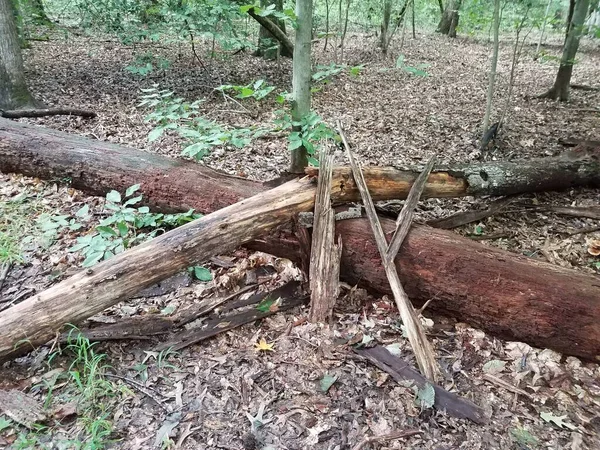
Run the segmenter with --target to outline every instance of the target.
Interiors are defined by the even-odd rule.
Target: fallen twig
[[[4,263],[2,267],[2,271],[0,273],[0,292],[1,292],[4,282],[6,279],[12,267],[12,262],[10,261],[5,263]]]
[[[141,392],[147,396],[151,399],[162,409],[167,413],[171,413],[172,411],[164,405],[164,401],[159,400],[154,393],[147,387],[140,383],[135,380],[129,378],[114,374],[106,373],[105,376],[109,378],[113,378],[121,380],[125,382],[131,386],[135,389]]]
[[[516,205],[534,211],[547,212],[551,212],[555,214],[596,219],[600,219],[600,207],[596,206],[582,207],[558,206],[546,204],[534,205],[524,203],[520,203]]]
[[[507,196],[494,201],[489,205],[487,209],[478,211],[466,211],[457,213],[445,218],[428,221],[426,224],[435,228],[448,229],[456,228],[463,225],[482,220],[499,212],[515,200],[515,196]]]
[[[421,430],[405,430],[403,431],[398,431],[383,435],[366,438],[353,447],[352,446],[352,450],[360,450],[367,445],[373,443],[380,443],[392,440],[404,438],[423,433]]]
[[[92,118],[97,116],[96,112],[72,108],[48,108],[46,109],[30,109],[8,110],[0,110],[0,117],[12,119],[23,118],[30,118],[50,116],[61,115],[71,115]]]
[[[416,179],[412,187],[401,211],[396,221],[396,230],[389,244],[386,256],[390,261],[394,260],[404,240],[408,233],[411,226],[415,208],[425,187],[426,183],[436,161],[436,157],[432,157],[428,162],[423,170]]]
[[[594,226],[581,229],[570,232],[566,232],[564,233],[568,236],[572,236],[580,234],[585,234],[594,232],[600,230],[600,225],[598,226]]]
[[[484,374],[483,379],[499,386],[513,393],[522,395],[530,399],[534,398],[530,394],[523,390],[514,386],[507,382],[501,379],[490,374]]]
[[[388,245],[372,199],[369,193],[362,171],[355,160],[342,129],[340,121],[337,121],[338,130],[350,162],[354,180],[361,195],[382,261],[388,279],[408,337],[419,367],[424,376],[431,380],[435,380],[438,372],[432,348],[428,341],[420,321],[402,286],[394,263],[394,259],[389,257],[390,249]],[[411,191],[415,188],[414,183]]]
[[[457,418],[465,418],[479,424],[486,423],[486,418],[483,409],[468,400],[448,391],[426,379],[413,368],[405,361],[393,355],[386,348],[379,346],[369,348],[353,349],[356,354],[369,361],[382,370],[391,375],[395,381],[402,383],[410,379],[419,389],[423,389],[428,383],[432,386],[435,392],[434,407],[439,410],[444,410],[450,415]]]

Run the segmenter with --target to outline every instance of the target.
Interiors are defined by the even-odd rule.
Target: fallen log
[[[244,243],[267,233],[272,229],[289,221],[301,211],[308,211],[313,208],[315,188],[311,180],[295,180],[210,214],[113,257],[75,275],[30,298],[0,313],[0,328],[2,335],[0,342],[0,360],[26,351],[46,342],[67,323],[76,324],[118,302],[130,298],[139,290],[162,280],[199,261],[205,260],[217,253],[230,251]]]
[[[140,184],[145,203],[157,210],[168,211],[193,209],[202,213],[209,213],[267,190],[267,186],[243,178],[227,175],[191,162],[170,158],[117,145],[88,139],[62,132],[0,119],[0,171],[6,173],[18,173],[43,179],[68,179],[74,188],[97,195],[104,195],[112,189],[124,191],[131,185]],[[463,164],[444,169],[434,169],[429,178],[422,197],[459,197],[473,195],[507,195],[527,192],[568,189],[574,186],[600,186],[600,146],[587,146],[582,150],[574,149],[558,157],[508,162],[493,162],[468,165]],[[363,172],[373,200],[405,199],[422,168],[400,170],[389,167],[364,167]],[[334,169],[332,180],[332,200],[336,203],[359,201],[360,197],[349,168]],[[318,169],[310,168],[306,172],[313,177]]]
[[[597,359],[600,351],[600,281],[597,277],[562,268],[497,249],[488,248],[449,232],[414,225],[396,260],[402,282],[411,300],[423,301],[435,299],[428,308],[442,312],[490,332],[501,338],[522,340],[531,344],[590,359]],[[180,210],[192,207],[205,212],[228,201],[265,189],[260,184],[233,177],[228,177],[195,165],[117,146],[72,137],[67,134],[0,120],[0,170],[17,171],[22,168],[32,171],[29,175],[72,176],[76,186],[91,192],[103,192],[113,188],[122,190],[140,180],[128,174],[130,169],[146,183],[141,189],[155,207]],[[74,323],[114,302],[126,299],[140,289],[168,276],[176,266],[185,267],[189,261],[211,252],[210,245],[223,245],[212,250],[222,252],[237,245],[236,239],[250,239],[289,213],[277,207],[270,215],[262,208],[250,213],[244,205],[243,210],[257,220],[261,230],[249,229],[246,235],[220,241],[228,233],[225,228],[220,235],[215,217],[225,220],[228,227],[239,214],[229,218],[232,209],[218,211],[216,216],[201,219],[182,228],[186,240],[184,258],[169,233],[123,254],[128,255],[102,264],[115,265],[114,279],[97,277],[102,265],[75,276],[73,292],[94,276],[93,293],[84,291],[77,310],[67,310],[63,299],[75,294],[70,291],[56,303],[47,302],[36,310],[41,316],[31,315],[32,311],[18,305],[0,314],[0,326],[3,331],[2,349],[7,357],[16,341],[8,340],[7,315],[13,315],[13,336],[41,343],[55,332],[46,319],[52,318],[56,330],[66,323]],[[389,292],[389,286],[367,223],[362,219],[338,221],[337,229],[345,243],[342,259],[342,279],[384,292]],[[288,235],[255,242],[252,247],[298,261],[301,257],[297,241]],[[381,196],[397,188],[397,197],[406,196],[416,172],[399,182],[392,178],[366,179],[370,191]],[[432,189],[437,173],[431,175],[425,193],[462,192],[451,182]],[[292,181],[310,199],[303,208],[311,210],[314,190],[311,185],[309,194],[305,191],[308,181]],[[348,183],[335,187],[339,199],[356,198]],[[110,285],[127,278],[127,285],[110,300]],[[205,240],[192,237],[193,232],[205,232],[210,229],[214,239]],[[152,257],[149,246],[160,255],[157,267],[145,260]],[[385,231],[390,234],[395,228],[393,221],[381,220]],[[143,255],[142,265],[133,269],[136,255]],[[44,327],[45,338],[31,331],[38,326]],[[26,301],[31,305],[49,291]],[[97,294],[103,297],[104,306],[95,302]],[[220,189],[221,196],[210,191],[210,186]],[[386,168],[378,174],[399,173]],[[188,252],[199,241],[196,254]]]
[[[74,108],[46,108],[44,109],[41,108],[37,109],[30,109],[8,110],[0,110],[0,117],[12,119],[25,118],[35,118],[60,115],[71,115],[92,118],[97,116],[97,113],[93,111],[85,110]]]

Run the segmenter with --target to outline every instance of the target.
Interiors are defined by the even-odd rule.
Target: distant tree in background
[[[459,10],[461,6],[462,0],[448,0],[447,4],[443,11],[442,16],[438,25],[437,31],[452,38],[456,37],[456,31],[459,21],[460,16],[459,14]]]
[[[5,110],[34,107],[38,105],[31,94],[27,86],[24,73],[24,69],[16,22],[14,5],[8,0],[0,0],[0,109]]]
[[[259,32],[259,35],[257,49],[255,53],[256,56],[261,56],[266,59],[275,59],[278,55],[292,57],[293,55],[288,52],[286,47],[281,45],[268,29],[261,25]],[[283,11],[283,0],[260,0],[260,7],[265,9],[271,5],[275,5],[276,11],[281,12]],[[285,22],[280,19],[276,20],[273,20],[283,33],[286,33],[286,29]]]
[[[573,10],[572,18],[567,28],[567,32],[566,39],[560,64],[554,84],[551,89],[540,97],[564,101],[569,101],[570,90],[569,88],[576,56],[581,38],[584,31],[584,25],[590,5],[590,0],[576,0]]]

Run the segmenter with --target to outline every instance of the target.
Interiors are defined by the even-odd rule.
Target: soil
[[[329,449],[358,448],[364,438],[417,429],[418,434],[364,445],[384,449],[451,449],[600,448],[600,366],[521,343],[500,341],[463,323],[453,323],[442,317],[428,317],[426,323],[443,375],[441,386],[484,407],[488,424],[478,425],[417,403],[415,388],[398,382],[353,353],[350,344],[361,341],[382,343],[414,365],[392,298],[375,298],[357,287],[344,287],[331,325],[305,324],[306,309],[300,308],[252,323],[169,355],[154,350],[170,334],[99,343],[95,350],[106,354],[114,382],[124,390],[111,400],[107,418],[114,422],[113,448],[157,448],[168,435],[176,448],[226,448]],[[358,76],[344,71],[318,86],[312,106],[330,126],[341,119],[353,148],[363,164],[406,166],[421,165],[434,154],[442,163],[475,161],[479,156],[480,126],[484,111],[490,44],[485,39],[451,39],[427,33],[395,40],[386,59],[376,50],[374,36],[350,35],[343,63],[362,67]],[[178,157],[182,140],[170,134],[152,144],[147,141],[152,125],[143,120],[148,111],[138,107],[142,89],[157,85],[189,100],[205,98],[202,109],[206,117],[233,128],[271,123],[280,106],[274,99],[237,101],[214,90],[221,84],[247,84],[260,78],[282,90],[291,90],[291,60],[265,61],[248,53],[220,53],[200,65],[188,47],[158,43],[131,47],[105,37],[56,36],[48,42],[34,42],[24,57],[35,97],[52,106],[73,106],[97,111],[97,118],[59,117],[20,120],[85,136]],[[559,103],[535,98],[552,85],[557,65],[548,58],[534,59],[535,45],[525,45],[517,71],[512,99],[495,149],[482,155],[490,160],[553,156],[565,150],[559,140],[572,138],[600,140],[600,91],[572,90],[571,102]],[[588,252],[600,231],[589,232],[599,221],[533,211],[515,206],[483,221],[456,229],[460,234],[487,237],[481,245],[492,245],[588,273],[600,273],[599,259]],[[135,316],[165,315],[241,288],[256,268],[271,268],[262,274],[263,290],[303,277],[300,271],[284,260],[242,250],[207,263],[214,277],[210,283],[186,280],[165,294],[131,299],[87,321],[88,325],[114,323]],[[10,267],[0,290],[2,310],[79,270],[83,258],[67,249],[90,227],[75,231],[61,231],[50,240],[26,228],[25,260]],[[103,201],[56,183],[3,174],[0,178],[0,206],[18,197],[28,199],[29,227],[42,213],[72,215],[87,203],[94,215],[107,216]],[[288,155],[285,135],[260,137],[244,149],[221,147],[200,162],[214,168],[258,180],[269,180],[286,170]],[[42,403],[47,393],[39,384],[50,375],[68,370],[69,358],[63,355],[47,365],[48,347],[0,367],[0,389],[22,389]],[[467,198],[458,200],[429,199],[420,203],[417,222],[487,206],[492,199]],[[573,189],[566,192],[526,195],[520,202],[569,206],[598,206],[598,190]],[[583,42],[572,83],[597,86],[600,79],[600,52],[595,42]],[[502,116],[509,82],[512,45],[508,37],[501,42],[493,121]],[[172,67],[143,77],[124,70],[134,61],[135,52],[149,51],[172,61]],[[71,414],[39,443],[50,448],[77,433],[78,423]],[[333,46],[324,51],[318,43],[315,59],[320,65],[335,59]],[[417,76],[395,66],[400,54],[406,67],[422,67],[428,76]],[[544,48],[548,56],[560,56],[559,35]],[[0,446],[12,444],[16,435],[0,431]],[[196,43],[197,53],[208,56],[209,50]],[[256,348],[262,338],[274,348]]]

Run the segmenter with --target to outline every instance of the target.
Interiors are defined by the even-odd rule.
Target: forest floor
[[[307,310],[298,308],[234,330],[176,352],[154,351],[168,336],[104,342],[92,348],[114,376],[104,379],[89,375],[91,386],[76,391],[67,380],[73,358],[68,352],[49,361],[50,348],[43,349],[0,368],[0,389],[22,389],[52,410],[45,429],[29,431],[0,416],[0,445],[18,448],[73,448],[78,440],[90,443],[114,440],[114,448],[225,448],[330,449],[357,448],[362,439],[403,430],[420,430],[420,434],[370,445],[374,448],[453,449],[599,448],[600,436],[600,367],[521,343],[500,341],[466,325],[431,316],[429,333],[445,377],[440,385],[483,406],[490,423],[482,426],[423,407],[415,402],[415,391],[354,356],[347,343],[358,336],[384,344],[410,359],[409,347],[400,330],[393,300],[373,297],[359,288],[343,289],[333,323],[328,328],[302,322]],[[319,85],[312,106],[331,126],[340,118],[362,164],[415,166],[436,155],[442,163],[476,161],[487,86],[489,42],[472,38],[451,40],[434,34],[422,34],[395,41],[386,59],[375,49],[375,37],[351,35],[342,61],[349,66]],[[71,106],[98,111],[98,118],[56,117],[23,121],[172,156],[181,154],[182,140],[171,133],[150,144],[147,137],[153,126],[144,120],[149,110],[138,107],[144,90],[156,84],[188,100],[206,99],[200,106],[206,118],[228,127],[271,126],[280,106],[273,95],[262,101],[230,99],[214,89],[223,84],[245,85],[262,78],[279,91],[291,90],[291,60],[263,61],[247,53],[220,54],[199,64],[188,46],[158,43],[129,47],[107,38],[57,37],[48,42],[35,42],[25,56],[28,75],[36,97],[51,106]],[[91,197],[64,186],[15,175],[0,174],[0,236],[23,258],[0,270],[0,310],[9,306],[80,270],[82,257],[68,249],[97,223],[91,221],[78,230],[48,226],[48,218],[64,215],[69,221],[83,205],[89,205],[91,217],[107,217],[103,199]],[[600,92],[573,90],[571,102],[560,103],[534,98],[552,86],[560,45],[543,47],[547,56],[533,60],[535,46],[525,45],[516,74],[513,98],[496,149],[486,157],[496,159],[530,158],[556,155],[565,150],[559,139],[600,139]],[[516,206],[483,221],[455,230],[464,235],[489,238],[484,243],[589,273],[600,273],[600,261],[587,252],[593,240],[600,239],[597,220],[534,212]],[[200,304],[215,295],[225,295],[256,279],[271,287],[302,278],[301,272],[286,261],[241,250],[210,262],[213,281],[203,283],[184,276],[173,289],[122,303],[89,320],[89,324],[117,323],[128,318],[170,315],[191,304]],[[288,159],[287,140],[281,133],[256,139],[245,148],[219,147],[201,162],[208,166],[253,179],[270,180],[286,169]],[[491,199],[468,198],[457,200],[428,199],[419,204],[418,222],[484,207]],[[520,202],[569,206],[598,206],[598,190],[572,189],[565,192],[524,195]],[[600,53],[597,43],[584,41],[572,82],[599,87]],[[502,41],[493,122],[501,116],[509,84],[512,43]],[[135,64],[134,51],[170,60],[173,66],[140,77],[124,69]],[[317,44],[316,63],[327,65],[334,59],[333,46],[324,51],[322,41]],[[255,348],[260,338],[274,345],[274,351]],[[199,55],[209,54],[208,49],[197,42]],[[411,67],[424,71],[426,76],[411,74]],[[401,54],[404,69],[396,66]]]

